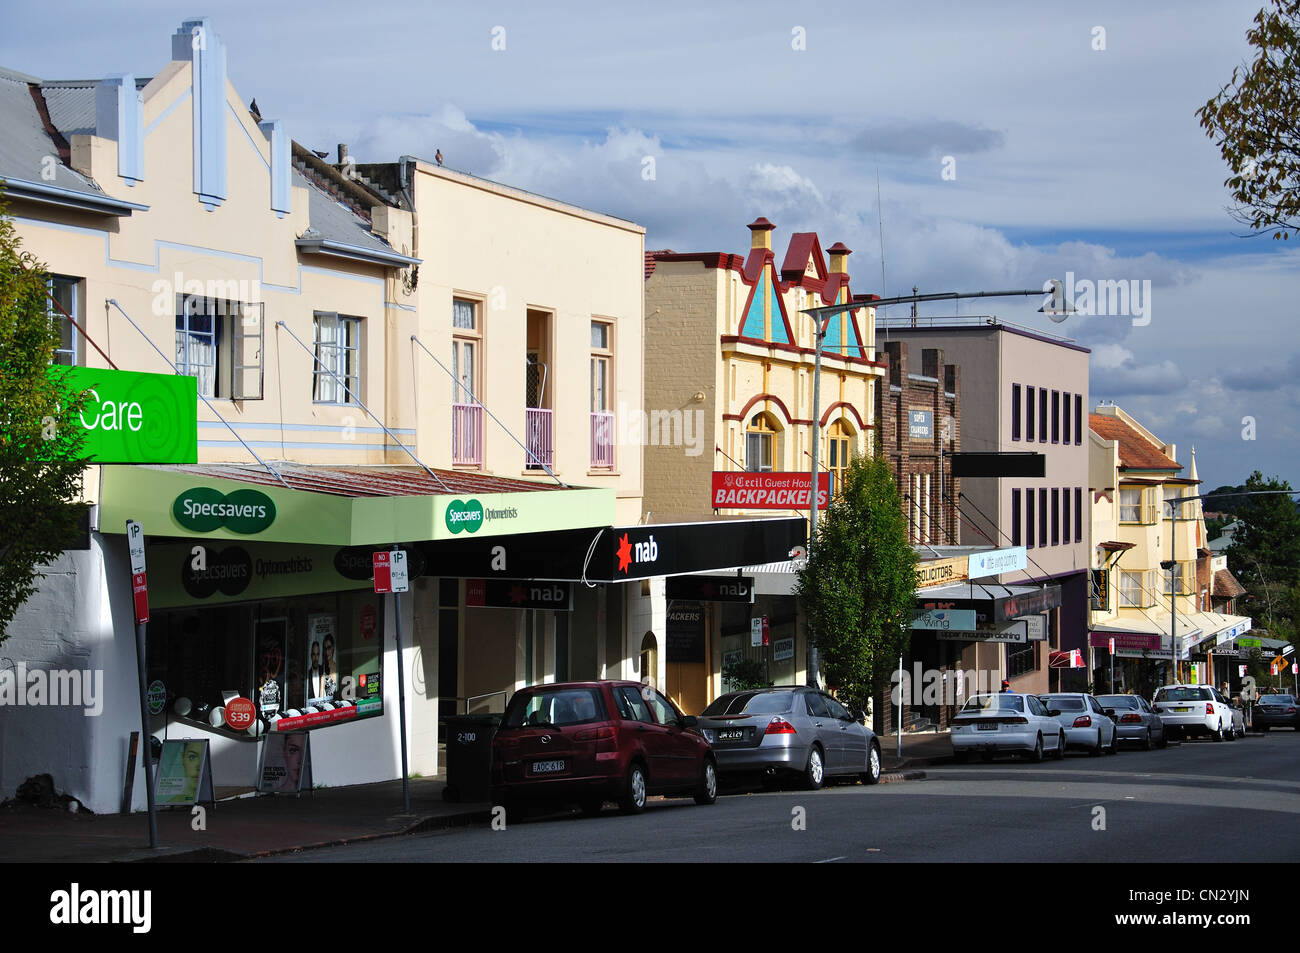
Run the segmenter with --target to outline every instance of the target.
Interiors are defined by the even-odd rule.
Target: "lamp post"
[[[981,298],[1041,296],[1049,292],[1039,289],[987,292],[950,292],[922,294],[854,301],[849,303],[802,309],[801,313],[810,315],[814,322],[814,378],[812,420],[812,453],[809,519],[808,552],[810,558],[815,544],[818,507],[817,497],[819,461],[820,401],[820,380],[822,351],[830,320],[835,315],[867,308],[876,308],[900,303]],[[806,654],[807,682],[811,687],[819,687],[820,665],[814,639],[808,638]]]

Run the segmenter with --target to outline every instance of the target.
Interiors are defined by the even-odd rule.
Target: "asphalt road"
[[[868,787],[856,784],[817,791],[748,792],[721,797],[715,806],[701,807],[688,800],[652,800],[643,815],[623,818],[611,804],[599,818],[582,818],[577,812],[508,820],[504,831],[481,826],[269,858],[265,862],[552,862],[556,861],[795,862],[1089,861],[1220,862],[1300,860],[1300,732],[1278,731],[1233,742],[1193,741],[1150,752],[1125,749],[1113,757],[1069,753],[1064,761],[1033,764],[1011,760],[927,768],[927,779]]]

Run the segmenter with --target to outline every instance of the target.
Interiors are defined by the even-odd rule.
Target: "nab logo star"
[[[629,542],[628,536],[625,532],[620,538],[618,547],[616,553],[619,561],[618,570],[621,572],[626,572],[631,564],[632,556],[632,548]]]
[[[510,587],[509,599],[512,603],[518,605],[522,604],[526,599],[526,595],[524,587],[520,584],[516,584]]]

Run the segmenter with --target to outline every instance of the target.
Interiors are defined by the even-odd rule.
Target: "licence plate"
[[[744,729],[740,728],[734,728],[730,729],[718,729],[718,739],[721,741],[740,741],[744,739]]]
[[[1190,707],[1176,707],[1172,710],[1179,713],[1185,713],[1191,711]]]
[[[532,774],[539,774],[563,772],[566,768],[565,760],[535,761],[532,766]]]
[[[997,722],[991,722],[987,721],[979,723],[979,730],[989,730],[996,731],[999,727]]]

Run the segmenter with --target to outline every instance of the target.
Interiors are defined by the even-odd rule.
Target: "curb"
[[[914,780],[922,780],[927,777],[926,772],[921,770],[902,770],[883,773],[879,779],[878,784],[897,783]]]

